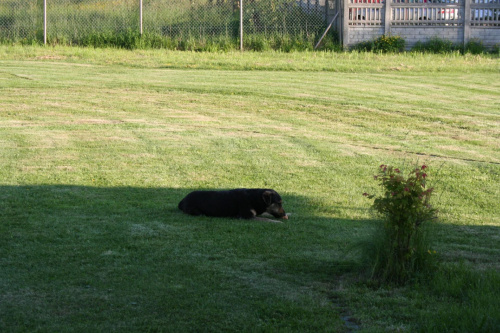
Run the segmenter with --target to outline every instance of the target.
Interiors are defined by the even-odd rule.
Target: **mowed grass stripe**
[[[67,145],[67,132],[74,141],[73,147],[106,150],[113,147],[110,154],[115,155],[135,143],[147,154],[153,149],[163,148],[164,155],[201,165],[194,173],[202,178],[211,172],[210,166],[204,169],[204,161],[192,156],[193,152],[204,151],[208,155],[219,155],[215,166],[230,164],[248,167],[273,155],[264,165],[276,165],[276,170],[288,170],[295,162],[299,166],[315,163],[320,158],[312,156],[315,146],[326,146],[327,155],[320,151],[320,156],[333,156],[332,163],[322,163],[325,169],[335,162],[335,156],[328,152],[332,147],[354,156],[362,152],[368,156],[401,151],[437,156],[497,163],[499,159],[496,153],[498,128],[494,97],[498,94],[487,90],[477,99],[489,101],[482,108],[475,105],[474,112],[488,115],[471,122],[476,115],[468,114],[469,101],[450,103],[457,95],[466,94],[471,85],[462,75],[460,80],[446,75],[440,80],[464,82],[461,90],[444,90],[442,99],[425,99],[421,91],[430,91],[441,84],[433,78],[427,78],[429,89],[421,89],[425,79],[421,77],[400,88],[407,80],[406,75],[388,75],[387,82],[381,84],[384,75],[366,75],[319,73],[275,73],[271,76],[256,72],[153,70],[138,70],[116,67],[107,68],[74,66],[73,77],[58,79],[58,70],[47,70],[48,64],[42,63],[38,73],[36,69],[30,70],[30,75],[43,77],[48,74],[47,83],[67,86],[58,90],[46,89],[36,81],[29,81],[30,90],[13,88],[11,105],[23,105],[28,108],[11,119],[16,124],[47,127],[53,134],[52,138],[42,131],[29,132],[25,135],[33,140],[27,146],[57,148],[58,143]],[[23,95],[37,102],[15,104]],[[274,144],[250,143],[260,138],[264,141],[271,139]],[[390,93],[396,96],[409,96],[405,103],[401,97],[388,101]],[[251,145],[241,150],[241,141]],[[311,74],[319,77],[316,82],[311,79]],[[220,156],[220,151],[233,153]],[[142,154],[129,154],[142,159]],[[117,167],[111,164],[107,169],[111,170]],[[412,89],[412,82],[419,88]],[[14,65],[9,71],[16,72]],[[307,82],[300,86],[301,79]],[[448,111],[439,113],[440,108]],[[122,155],[118,160],[126,160]]]

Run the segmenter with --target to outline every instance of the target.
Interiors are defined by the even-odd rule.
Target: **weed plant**
[[[374,177],[383,189],[383,193],[379,196],[373,194],[363,193],[367,198],[374,199],[373,208],[384,220],[382,233],[376,235],[375,245],[375,251],[371,252],[372,276],[388,282],[405,283],[418,272],[428,269],[429,264],[427,258],[432,255],[425,230],[424,225],[436,218],[436,209],[432,207],[430,201],[434,188],[427,186],[427,165],[412,169],[405,177],[400,169],[383,164],[379,167],[379,172]]]

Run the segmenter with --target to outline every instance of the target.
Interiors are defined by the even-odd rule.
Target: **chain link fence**
[[[275,36],[308,40],[312,43],[323,31],[326,25],[328,0],[114,0],[0,0],[0,42],[38,42],[43,41],[45,22],[46,22],[46,33],[49,43],[83,45],[95,36],[121,36],[138,34],[142,31],[145,35],[154,36],[158,39],[167,39],[178,43],[193,40],[203,41],[217,39],[233,40],[237,44],[240,28],[240,6],[243,2],[243,21],[244,40],[260,36],[265,39]],[[44,6],[46,6],[46,21],[44,19]]]

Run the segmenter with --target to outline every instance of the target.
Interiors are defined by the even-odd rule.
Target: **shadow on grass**
[[[0,331],[34,330],[57,331],[107,331],[111,330],[130,331],[158,330],[171,331],[246,331],[287,330],[305,332],[346,331],[345,314],[332,290],[338,287],[339,279],[355,280],[359,270],[355,247],[373,231],[374,221],[337,219],[318,217],[313,203],[309,198],[284,195],[285,209],[293,213],[290,220],[280,224],[252,221],[188,216],[177,210],[177,204],[191,189],[118,187],[110,188],[79,186],[52,185],[48,186],[0,186]],[[459,257],[465,253],[487,265],[493,265],[499,251],[498,244],[499,228],[480,226],[463,227],[439,225],[437,236],[446,239],[440,251],[454,250]]]
[[[81,186],[0,186],[0,314],[0,331],[30,330],[40,328],[49,331],[65,331],[70,327],[77,331],[123,330],[128,331],[156,330],[177,331],[237,331],[283,329],[320,332],[342,330],[344,324],[327,292],[337,276],[353,269],[353,262],[344,254],[350,227],[362,228],[360,222],[319,218],[314,217],[312,208],[305,207],[306,198],[283,196],[289,210],[295,213],[289,221],[279,224],[254,221],[187,216],[177,209],[177,204],[191,189],[118,187],[108,188]]]

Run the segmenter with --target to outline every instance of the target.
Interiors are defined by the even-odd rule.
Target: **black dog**
[[[187,214],[194,215],[203,215],[217,217],[232,217],[246,219],[256,218],[257,216],[267,212],[277,218],[289,219],[282,206],[282,200],[279,194],[275,191],[271,189],[233,189],[235,190],[217,191],[194,191],[190,193],[179,203],[178,208]]]

